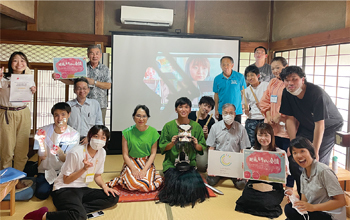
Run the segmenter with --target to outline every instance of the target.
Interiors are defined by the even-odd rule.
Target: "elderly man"
[[[215,102],[215,116],[218,121],[222,120],[222,106],[226,103],[230,103],[237,107],[235,115],[236,113],[235,121],[241,123],[241,116],[243,112],[241,103],[242,99],[242,87],[246,88],[246,82],[244,76],[240,73],[233,70],[234,62],[232,57],[228,56],[221,57],[220,64],[223,72],[215,77],[213,85],[214,98]]]
[[[75,80],[74,83],[74,91],[77,96],[77,98],[67,102],[71,108],[71,114],[68,120],[68,125],[72,127],[80,133],[80,139],[82,144],[86,144],[87,140],[86,136],[91,127],[95,125],[101,125],[103,124],[102,120],[102,116],[101,109],[99,104],[96,100],[87,98],[87,96],[90,91],[88,80],[83,77]]]
[[[238,122],[234,121],[235,115],[235,106],[229,103],[225,103],[222,108],[223,120],[218,122],[213,125],[209,133],[206,143],[209,149],[210,150],[214,150],[234,152],[243,152],[243,149],[250,148],[250,142],[245,128]],[[237,189],[243,189],[245,185],[246,181],[242,179],[232,178],[233,183]],[[208,184],[213,186],[217,184],[221,177],[217,176],[208,176],[207,179]]]
[[[87,78],[86,78],[91,89],[87,97],[91,99],[94,99],[98,101],[100,105],[102,114],[103,124],[105,124],[105,119],[108,99],[107,101],[107,90],[111,88],[111,83],[110,72],[107,66],[99,62],[102,56],[102,51],[99,45],[93,45],[88,47],[87,52],[88,57],[90,61],[87,64]],[[67,79],[60,79],[60,81],[64,83],[69,85],[73,85],[74,81]],[[53,73],[53,78],[55,75]]]

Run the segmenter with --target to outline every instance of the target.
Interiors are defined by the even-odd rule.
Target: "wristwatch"
[[[95,79],[94,84],[95,88],[96,86],[97,81]]]

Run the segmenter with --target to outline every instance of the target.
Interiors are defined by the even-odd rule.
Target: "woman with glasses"
[[[149,117],[149,109],[144,105],[137,105],[132,115],[136,124],[126,129],[122,133],[122,151],[124,163],[120,176],[115,178],[108,183],[111,188],[117,185],[121,185],[125,189],[133,191],[147,192],[154,191],[160,187],[163,181],[161,176],[157,174],[153,163],[155,159],[157,148],[157,143],[160,135],[158,133],[156,129],[146,124]]]

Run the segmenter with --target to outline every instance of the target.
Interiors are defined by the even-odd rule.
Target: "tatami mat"
[[[236,212],[235,209],[236,200],[241,196],[242,191],[235,189],[231,180],[227,179],[224,179],[219,182],[217,188],[225,194],[216,196],[218,197],[213,197],[201,203],[196,204],[194,208],[188,207],[184,208],[178,207],[171,207],[166,204],[161,203],[157,203],[153,201],[142,202],[120,203],[114,207],[104,210],[104,216],[96,218],[96,220],[132,220],[136,219],[145,220],[186,220],[199,219],[203,220],[224,219],[237,219],[252,220],[265,219],[267,218],[258,217],[247,214]],[[50,211],[56,211],[51,198],[44,201],[38,199],[34,197],[28,201],[20,201],[16,202],[16,212],[11,218],[8,211],[1,211],[0,216],[0,220],[13,220],[22,219],[25,214],[31,211],[46,205]],[[108,181],[118,175],[122,167],[123,163],[122,155],[108,155],[105,164],[105,172],[102,176],[105,181]],[[164,155],[157,154],[155,161],[156,170],[161,170],[164,157]],[[277,220],[284,220],[285,218],[283,213]],[[92,183],[88,186],[96,188],[97,187],[95,183]],[[285,199],[282,204],[282,210],[286,202]]]

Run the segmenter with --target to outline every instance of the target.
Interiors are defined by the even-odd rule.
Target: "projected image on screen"
[[[194,93],[189,92],[188,98],[192,99],[192,110],[197,110],[199,101],[202,96],[214,96],[212,89],[214,77],[210,75],[210,62],[216,63],[220,61],[221,56],[217,58],[210,58],[204,57],[199,54],[193,54],[189,55],[183,54],[184,57],[179,57],[179,54],[173,54],[171,53],[168,55],[173,56],[171,60],[175,61],[176,65],[172,65],[166,57],[160,55],[163,53],[159,52],[160,56],[156,56],[157,69],[150,67],[146,69],[144,78],[143,80],[145,84],[161,98],[160,102],[161,106],[160,110],[163,110],[169,101],[168,97],[170,93],[169,87],[174,88],[174,90],[178,92],[187,88],[192,87],[191,83],[198,90],[193,90]],[[158,72],[170,82],[170,85],[166,84]],[[187,86],[186,83],[190,83],[190,86]],[[191,82],[185,82],[190,80]]]
[[[112,61],[112,107],[111,105],[112,116],[111,131],[121,131],[134,124],[131,115],[136,105],[143,104],[149,108],[151,116],[146,123],[160,131],[165,123],[177,117],[175,110],[175,101],[181,97],[188,97],[192,102],[192,110],[197,110],[199,99],[203,96],[214,96],[213,89],[213,81],[216,76],[222,73],[220,65],[220,60],[222,56],[231,56],[235,60],[235,64],[239,63],[239,39],[217,39],[197,38],[185,36],[164,36],[134,35],[134,33],[113,34]],[[237,71],[237,64],[233,69]]]

